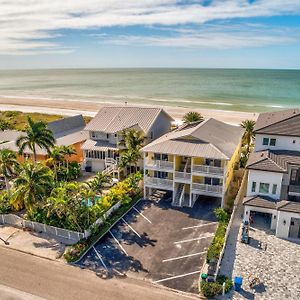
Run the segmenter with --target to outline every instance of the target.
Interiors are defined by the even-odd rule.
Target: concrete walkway
[[[30,231],[24,231],[18,228],[10,226],[6,226],[0,225],[0,237],[9,243],[9,245],[5,245],[5,243],[0,239],[0,245],[4,247],[8,247],[17,250],[28,253],[45,258],[49,259],[54,260],[60,259],[65,250],[66,244],[69,242],[63,239],[54,238],[44,233],[38,233]]]

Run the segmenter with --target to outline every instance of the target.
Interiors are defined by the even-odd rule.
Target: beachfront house
[[[221,199],[221,206],[224,206],[224,201],[230,184],[233,178],[234,169],[240,157],[241,141],[243,132],[240,127],[227,124],[211,118],[205,121],[185,124],[149,144],[142,149],[144,156],[144,192],[146,197],[152,194],[157,190],[164,190],[172,193],[172,202],[173,206],[183,206],[192,207],[198,198],[202,196],[208,196]]]
[[[249,220],[250,215],[263,215],[264,219],[268,222],[270,229],[275,230],[277,237],[300,239],[300,109],[291,109],[282,111],[265,113],[260,114],[257,121],[254,132],[256,138],[254,151],[250,156],[247,164],[248,176],[247,196],[244,200],[244,219]]]
[[[92,172],[103,171],[106,173],[119,173],[119,169],[118,164],[121,151],[125,150],[124,139],[124,131],[131,129],[135,129],[142,132],[145,138],[144,145],[158,138],[170,130],[173,119],[161,108],[135,107],[125,105],[120,107],[102,107],[97,114],[85,128],[85,131],[88,132],[89,137],[86,142],[81,146],[84,153],[84,167],[86,171],[94,171]],[[139,162],[138,169],[142,166],[142,162]]]
[[[77,154],[73,154],[69,159],[71,161],[76,161],[81,164],[83,160],[83,154],[81,146],[88,137],[88,134],[83,130],[86,124],[82,115],[75,115],[77,116],[68,117],[51,122],[46,126],[52,131],[53,135],[56,140],[56,145],[61,146],[73,146]],[[25,134],[19,131],[13,130],[6,130],[1,132],[0,133],[0,149],[10,149],[18,153],[19,149],[16,145],[16,141],[20,136]],[[41,148],[37,147],[37,161],[45,160],[48,158],[48,154],[46,150]],[[23,161],[27,158],[32,158],[33,153],[29,148],[25,148],[23,155],[18,155],[18,160]]]

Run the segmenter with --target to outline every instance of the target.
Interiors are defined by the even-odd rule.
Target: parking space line
[[[215,234],[211,234],[207,236],[204,236],[196,238],[179,241],[173,243],[175,244],[177,244],[184,243],[194,241],[208,238],[213,236]]]
[[[205,250],[204,252],[200,252],[187,255],[176,257],[163,260],[162,262],[167,262],[181,259],[190,257],[204,254],[205,252],[206,254]]]
[[[116,238],[111,231],[110,229],[109,232],[113,238],[119,246],[121,249],[126,255],[127,257],[128,255],[126,251],[120,243]]]
[[[154,282],[154,283],[158,283],[170,280],[184,277],[200,273],[202,272],[199,270],[194,272],[193,272],[179,275],[166,278],[155,281]]]
[[[140,234],[129,224],[128,223],[123,217],[122,219],[127,226],[140,238],[141,238]]]
[[[101,262],[104,268],[108,271],[108,269],[101,256],[94,246],[91,248],[93,248],[97,256]]]
[[[210,225],[216,224],[219,222],[209,222],[211,223],[207,223],[193,226],[182,228],[182,230],[192,229],[195,228],[199,228]]]
[[[132,208],[137,212],[146,220],[150,223],[152,224],[152,223],[144,214],[134,207]]]

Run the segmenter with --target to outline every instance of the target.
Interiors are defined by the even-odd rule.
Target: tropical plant
[[[134,165],[135,169],[135,173],[137,169],[137,164],[141,156],[140,152],[135,150],[128,150],[126,151],[125,151],[121,154],[119,166],[122,168],[126,168],[128,166]]]
[[[189,111],[191,112],[187,112],[183,117],[182,121],[186,124],[192,123],[195,122],[200,122],[204,121],[204,120],[203,116],[199,113],[194,111]]]
[[[67,145],[69,146],[62,146],[64,155],[65,155],[67,168],[67,177],[69,174],[69,159],[72,155],[76,154],[76,151],[72,145]],[[67,178],[68,180],[68,177]]]
[[[245,131],[243,135],[243,144],[246,145],[248,154],[250,152],[250,148],[253,141],[255,137],[254,133],[254,129],[256,122],[253,120],[247,120],[249,119],[245,120],[240,124],[241,126]]]
[[[1,149],[0,152],[0,174],[4,177],[5,181],[6,189],[9,195],[10,186],[9,184],[9,180],[16,172],[16,168],[18,165],[16,154],[16,153],[8,149]]]
[[[124,130],[123,132],[123,136],[125,143],[126,149],[130,150],[134,150],[139,151],[143,146],[143,145],[145,138],[142,131],[138,131],[138,130],[131,128],[133,129]]]
[[[33,154],[33,159],[36,163],[37,157],[36,150],[37,146],[45,150],[49,153],[51,148],[54,147],[55,140],[52,131],[48,129],[46,123],[40,121],[34,122],[31,117],[28,116],[27,121],[28,123],[25,131],[25,135],[20,136],[17,140],[16,144],[19,148],[19,154],[23,154],[26,148],[30,149]]]
[[[25,207],[30,212],[33,208],[35,206],[42,202],[49,193],[53,184],[53,172],[47,167],[40,163],[33,164],[29,162],[25,162],[20,168],[20,172],[14,183],[14,191],[12,197],[12,204],[15,208],[19,209],[25,206]]]
[[[93,179],[88,182],[87,183],[90,188],[91,189],[96,192],[98,193],[102,193],[102,190],[105,184],[109,184],[111,181],[111,177],[108,175],[103,174],[100,172],[98,172],[93,178]]]
[[[3,191],[0,195],[0,214],[4,214],[8,213],[11,209],[10,202],[10,198],[7,192],[8,191]]]
[[[2,131],[10,129],[13,129],[13,126],[11,122],[7,120],[0,120],[0,130]]]
[[[48,165],[53,166],[55,177],[56,181],[58,176],[57,175],[58,169],[63,161],[64,161],[65,152],[63,146],[55,146],[49,153],[49,157],[47,160],[47,164],[50,164]]]

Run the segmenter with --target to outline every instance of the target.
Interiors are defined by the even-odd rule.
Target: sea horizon
[[[257,112],[296,107],[300,105],[300,69],[266,69],[214,68],[67,68],[57,69],[0,70],[0,97],[7,98],[58,100],[69,100],[85,102],[108,103],[120,104],[126,102],[130,104],[140,104],[205,109],[212,109],[232,111]]]

